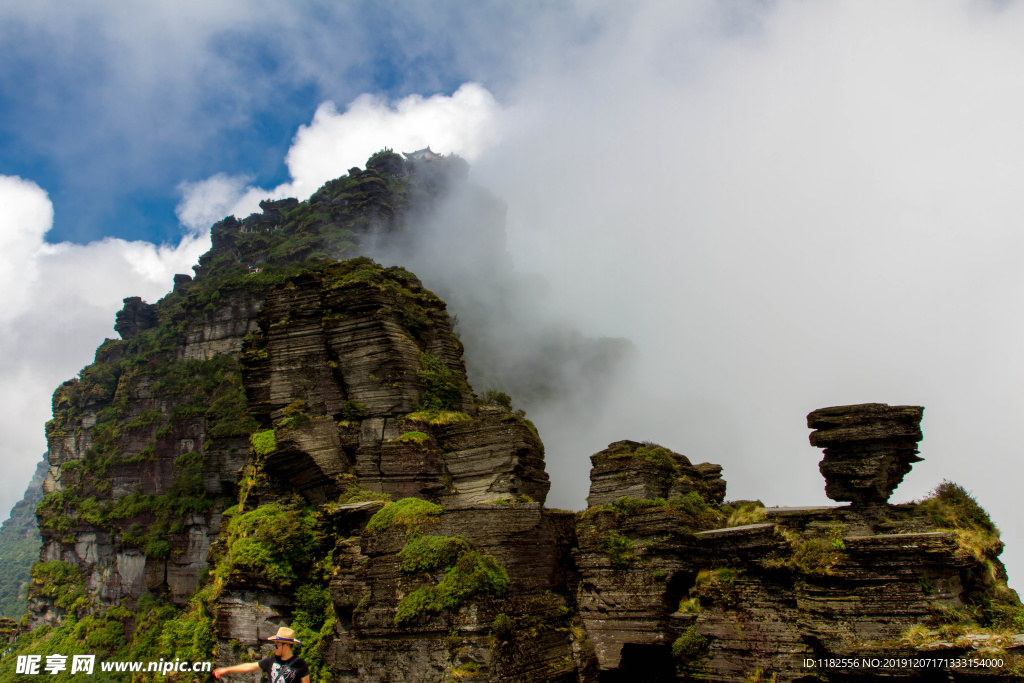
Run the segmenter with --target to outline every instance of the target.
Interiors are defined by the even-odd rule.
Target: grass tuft
[[[431,409],[427,410],[421,410],[405,415],[405,419],[409,421],[418,422],[434,425],[443,425],[473,419],[468,414],[451,410],[442,410]]]
[[[367,525],[367,530],[373,533],[381,533],[396,524],[402,524],[409,530],[444,512],[441,506],[419,498],[405,498],[393,503],[390,503],[373,515]]]

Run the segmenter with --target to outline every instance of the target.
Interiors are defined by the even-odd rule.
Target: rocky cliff
[[[915,460],[921,408],[874,405],[824,409],[811,414],[812,443],[826,448],[821,467],[830,497],[850,506],[766,509],[755,501],[726,503],[722,466],[692,461],[658,444],[621,440],[592,456],[590,507],[581,513],[547,509],[543,444],[533,424],[500,391],[472,392],[447,305],[409,272],[359,256],[371,243],[404,241],[416,227],[414,216],[464,180],[465,165],[454,157],[413,164],[384,151],[303,201],[263,202],[262,213],[213,225],[213,246],[191,277],[177,275],[173,292],[154,305],[130,297],[115,321],[120,340],[107,340],[79,377],[57,388],[47,429],[50,467],[37,513],[44,544],[29,596],[31,633],[19,640],[18,653],[93,653],[103,658],[215,660],[222,665],[253,657],[280,624],[296,628],[317,681],[380,681],[860,680],[888,678],[1007,676],[1022,666],[1017,637],[1024,611],[1006,584],[997,532],[976,501],[948,482],[921,504],[889,505],[888,496]],[[897,656],[916,659],[915,666],[859,666],[850,662]],[[999,662],[972,669],[967,659]]]

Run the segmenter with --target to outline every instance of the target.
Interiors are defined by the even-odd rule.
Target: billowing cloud
[[[300,127],[285,160],[292,180],[270,190],[247,185],[248,179],[218,174],[206,180],[182,185],[183,198],[176,212],[184,225],[199,230],[227,215],[243,217],[258,211],[261,199],[290,197],[307,198],[327,181],[345,174],[349,168],[362,166],[372,154],[386,147],[401,151],[414,151],[430,145],[439,153],[456,153],[471,161],[498,142],[500,109],[490,92],[478,84],[467,82],[450,95],[425,96],[411,95],[391,105],[379,97],[363,95],[355,99],[343,112],[339,112],[335,103],[328,100],[319,106],[311,123]]]
[[[865,402],[925,405],[923,456],[893,500],[918,498],[946,477],[974,491],[1004,532],[1011,579],[1024,571],[1024,532],[1007,479],[1022,473],[1015,426],[1024,408],[1024,319],[1017,315],[1024,277],[1015,263],[1024,245],[1020,183],[1024,86],[1013,65],[1024,57],[1024,6],[975,3],[781,3],[762,13],[685,12],[652,2],[592,39],[565,69],[538,69],[519,82],[505,140],[476,164],[475,175],[509,202],[509,237],[516,263],[551,283],[549,305],[588,333],[627,337],[637,345],[639,366],[618,389],[607,411],[569,420],[557,412],[534,416],[549,447],[554,503],[576,508],[586,490],[587,455],[616,438],[652,439],[701,460],[723,463],[731,497],[760,498],[769,504],[828,504],[817,468],[820,452],[808,446],[804,415],[817,407]]]
[[[326,102],[318,108],[311,124],[300,128],[286,159],[293,180],[289,189],[300,197],[307,197],[326,181],[337,177],[353,166],[362,166],[370,155],[385,147],[411,152],[431,145],[434,151],[441,153],[457,153],[472,162],[498,140],[497,120],[500,109],[490,92],[478,84],[469,83],[463,85],[450,96],[440,95],[425,98],[418,95],[411,95],[399,101],[392,107],[378,97],[362,94],[340,114],[333,102]]]
[[[24,311],[31,302],[30,291],[39,276],[33,258],[42,242],[43,236],[52,223],[53,214],[52,207],[45,193],[36,185],[17,177],[0,176],[0,228],[0,291],[5,292],[3,306],[0,310],[0,320],[9,321]]]
[[[209,237],[189,233],[176,247],[108,238],[85,245],[45,243],[44,237],[53,221],[53,210],[46,193],[34,183],[16,177],[0,176],[0,283],[5,298],[0,310],[0,384],[5,388],[0,397],[0,432],[4,433],[0,454],[9,474],[0,485],[0,509],[7,510],[20,498],[36,463],[46,449],[43,426],[50,417],[50,397],[54,389],[91,361],[95,348],[107,337],[117,337],[113,331],[114,316],[126,296],[137,295],[153,302],[169,290],[175,273],[186,273],[209,246]]]

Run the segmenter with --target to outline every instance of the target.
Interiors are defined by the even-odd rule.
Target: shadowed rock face
[[[591,485],[588,503],[591,507],[613,503],[622,496],[644,499],[668,498],[696,491],[707,501],[720,504],[725,496],[726,485],[721,476],[722,466],[710,463],[692,464],[687,457],[656,445],[624,440],[610,444],[608,448],[592,456]]]
[[[140,332],[153,328],[156,324],[157,318],[155,307],[145,302],[139,297],[129,297],[123,299],[124,306],[122,310],[117,312],[114,328],[125,341],[134,337]]]
[[[922,437],[920,425],[924,407],[916,406],[893,406],[875,403],[825,408],[814,411],[807,416],[808,427],[816,430],[809,435],[811,445],[824,449],[824,458],[818,467],[826,480],[826,495],[833,500],[848,502],[858,505],[885,503],[915,463],[919,461],[917,446]]]

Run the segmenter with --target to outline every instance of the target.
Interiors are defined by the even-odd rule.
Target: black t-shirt
[[[289,660],[282,660],[275,655],[259,661],[259,666],[267,675],[270,683],[299,683],[304,677],[309,676],[309,668],[305,661],[294,655]]]

